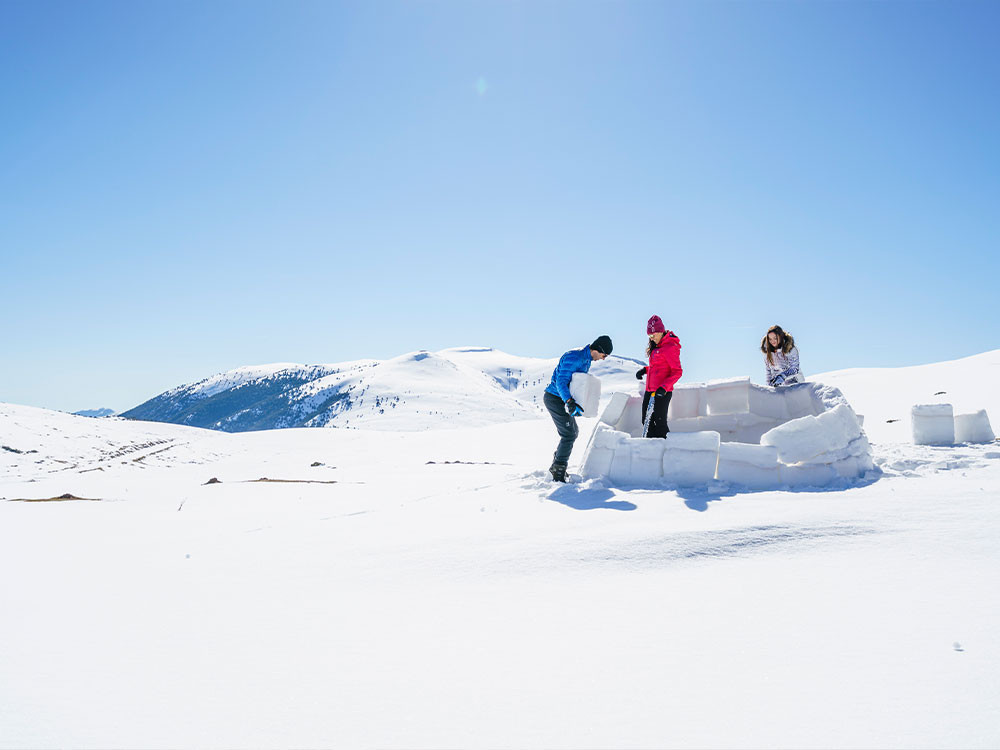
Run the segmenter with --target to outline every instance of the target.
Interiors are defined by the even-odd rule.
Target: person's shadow
[[[610,500],[616,496],[610,489],[588,489],[580,488],[574,484],[568,484],[555,490],[549,494],[548,498],[577,510],[609,509],[627,511],[635,510],[637,506],[631,502],[619,500]]]

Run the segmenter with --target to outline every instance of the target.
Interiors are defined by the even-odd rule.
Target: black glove
[[[572,397],[565,402],[565,407],[566,411],[569,415],[574,417],[583,415],[584,411]]]
[[[655,391],[654,396],[658,397],[662,397],[666,395],[667,392],[664,387],[661,386]]]
[[[641,380],[646,374],[648,368],[644,366],[636,372],[635,379]]]

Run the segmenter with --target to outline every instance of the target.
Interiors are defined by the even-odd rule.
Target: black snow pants
[[[564,401],[559,397],[545,390],[543,398],[543,402],[551,416],[561,439],[554,454],[554,463],[563,466],[567,464],[575,441],[579,433],[579,429],[575,418],[569,415],[566,411]]]
[[[669,430],[667,423],[668,406],[672,396],[672,391],[667,391],[664,395],[653,398],[653,409],[648,426],[645,432],[645,437],[652,438],[665,438]],[[642,407],[642,421],[646,424],[647,412],[653,393],[646,391],[643,398]]]

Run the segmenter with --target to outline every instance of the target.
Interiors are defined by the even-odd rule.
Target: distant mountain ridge
[[[101,408],[97,409],[92,409],[73,412],[74,415],[79,416],[98,418],[106,417],[115,415],[114,409],[106,408]]]
[[[120,415],[124,418],[171,423],[232,432],[285,428],[314,427],[362,428],[408,431],[446,427],[467,427],[545,416],[541,398],[557,360],[521,357],[489,348],[469,347],[430,352],[418,350],[389,360],[363,360],[327,365],[305,365],[289,363],[242,367],[169,390]],[[636,389],[636,361],[613,356],[594,364],[590,372],[602,378],[604,392]]]

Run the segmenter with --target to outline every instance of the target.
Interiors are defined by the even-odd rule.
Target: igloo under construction
[[[862,429],[862,422],[838,389],[817,383],[804,383],[776,388],[755,385],[747,377],[676,386],[668,410],[669,433],[666,438],[642,438],[641,396],[615,392],[600,416],[583,456],[582,473],[585,479],[604,479],[618,486],[688,486],[720,481],[752,489],[825,486],[840,480],[858,479],[874,468],[870,444]]]

